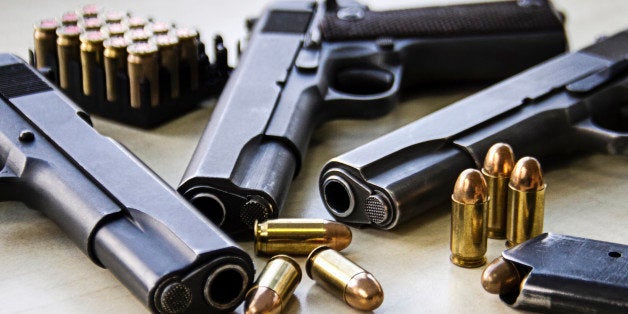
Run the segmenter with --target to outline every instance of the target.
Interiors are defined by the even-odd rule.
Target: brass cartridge
[[[150,32],[142,28],[143,29],[131,29],[126,33],[127,39],[134,43],[147,42],[148,42],[152,35]]]
[[[510,178],[508,196],[507,229],[507,239],[506,246],[509,248],[526,241],[541,234],[543,230],[544,210],[544,200],[546,184],[543,181],[540,163],[534,157],[523,157],[515,165]]]
[[[158,47],[159,53],[160,66],[168,72],[170,85],[170,98],[173,99],[179,97],[179,43],[177,37],[173,35],[161,35],[155,37],[155,42]]]
[[[163,22],[158,22],[160,21],[152,23],[148,27],[152,33],[156,35],[164,35],[168,34],[171,29],[171,28],[170,24]]]
[[[79,21],[79,16],[76,12],[72,11],[67,11],[69,12],[64,13],[61,18],[61,22],[63,26],[77,26]]]
[[[84,19],[93,18],[93,17],[97,17],[99,13],[99,8],[97,5],[93,4],[89,4],[82,7],[81,13]]]
[[[118,76],[121,72],[126,75],[127,71],[127,53],[128,41],[123,37],[115,37],[105,40],[103,44],[104,48],[104,62],[106,86],[106,96],[108,101],[113,102],[117,100],[119,92],[117,83]]]
[[[81,46],[80,44],[81,57],[82,79],[83,93],[84,95],[89,96],[93,95],[97,86],[93,86],[94,81],[93,74],[96,67],[103,68],[103,42],[107,37],[99,31],[90,31],[80,35]]]
[[[199,43],[199,34],[196,30],[189,28],[179,28],[175,30],[180,43],[180,61],[185,64],[187,69],[186,73],[188,74],[184,81],[188,83],[188,88],[193,91],[198,89],[199,82],[198,63],[199,53],[198,55]]]
[[[84,30],[88,32],[91,31],[98,31],[103,27],[103,23],[102,20],[96,17],[92,17],[94,18],[88,18],[83,20],[82,25]]]
[[[148,95],[148,105],[153,106],[157,106],[159,102],[158,49],[156,45],[152,43],[137,43],[130,45],[127,49],[128,56],[127,63],[130,87],[130,102],[132,108],[141,108],[144,95]]]
[[[306,262],[306,272],[308,276],[333,294],[343,299],[345,303],[354,308],[359,310],[370,311],[379,307],[383,302],[384,294],[381,286],[374,276],[336,251],[326,246],[320,246],[310,253]]]
[[[128,29],[124,24],[111,24],[103,27],[103,30],[107,32],[110,38],[111,37],[124,37],[125,33],[129,30]]]
[[[488,238],[499,239],[506,239],[506,218],[508,194],[508,184],[510,179],[510,175],[514,166],[514,154],[510,145],[503,143],[495,143],[488,151],[485,158],[483,167],[481,171],[487,184],[489,197],[487,223],[487,234]]]
[[[297,262],[288,256],[284,255],[277,255],[270,259],[251,288],[247,293],[245,303],[245,313],[249,314],[266,313],[281,313],[300,282],[302,277],[301,269]]]
[[[273,219],[261,223],[255,222],[254,229],[254,235],[255,239],[254,248],[256,255],[271,255],[278,254],[301,255],[307,255],[316,248],[322,246],[327,246],[337,251],[341,251],[351,243],[352,237],[351,230],[346,226],[340,223],[319,219]]]
[[[79,26],[63,26],[65,27],[58,28],[56,32],[57,36],[57,49],[59,72],[59,85],[61,89],[68,90],[70,87],[70,69],[72,62],[80,66],[80,41],[79,37],[81,33]]]
[[[56,42],[57,38],[56,31],[60,24],[55,19],[44,19],[34,26],[34,51],[37,69],[49,68],[56,64],[57,54]]]
[[[480,171],[473,169],[467,169],[460,174],[454,186],[452,197],[451,226],[450,246],[451,252],[450,260],[454,264],[461,267],[469,268],[478,267],[486,263],[485,255],[487,248],[487,229],[486,225],[487,215],[487,210],[489,199],[487,185]]]
[[[133,16],[128,18],[127,23],[129,29],[144,29],[147,24],[147,20],[145,18],[138,16]]]

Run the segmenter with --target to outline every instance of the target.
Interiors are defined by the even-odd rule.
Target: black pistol
[[[603,152],[628,155],[628,35],[626,30],[576,52],[563,54],[418,120],[331,160],[324,166],[319,179],[319,188],[326,207],[332,216],[342,222],[371,226],[389,230],[402,222],[447,200],[458,175],[465,168],[479,168],[489,147],[498,142],[509,143],[518,156],[534,156],[542,159],[562,157],[580,151]]]
[[[249,41],[236,70],[232,73],[178,188],[179,192],[215,223],[230,235],[248,232],[255,222],[278,217],[293,177],[299,172],[311,134],[316,126],[331,119],[372,118],[385,114],[397,103],[401,89],[410,90],[430,84],[497,81],[565,51],[566,43],[561,16],[548,1],[516,1],[385,11],[373,11],[354,1],[286,2],[273,3],[254,24]]]
[[[248,287],[253,282],[254,270],[251,258],[131,153],[116,142],[99,134],[91,127],[89,116],[77,107],[55,87],[46,81],[39,72],[11,54],[0,54],[0,200],[20,200],[30,207],[41,211],[54,221],[95,264],[108,269],[152,312],[177,313],[231,311],[240,304]]]

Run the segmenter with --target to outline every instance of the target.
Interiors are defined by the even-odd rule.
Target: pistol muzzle
[[[348,247],[352,239],[352,235],[351,230],[347,226],[340,223],[321,219],[275,219],[259,223],[256,221],[254,228],[254,235],[255,239],[254,247],[256,255],[273,255],[277,254],[300,255],[307,255],[316,248],[322,246],[327,246],[337,251],[340,251]]]
[[[366,311],[371,311],[377,308],[383,303],[384,295],[382,287],[373,275],[329,247],[322,246],[312,251],[307,260],[306,265],[306,272],[308,276],[333,294],[341,298],[350,306],[356,309]]]
[[[543,230],[544,210],[544,200],[546,184],[543,181],[540,163],[534,157],[522,157],[515,165],[510,178],[508,196],[507,229],[507,239],[506,246],[510,248],[526,241],[541,234]]]
[[[450,245],[451,251],[450,261],[457,266],[469,268],[478,267],[486,263],[485,255],[487,248],[487,230],[486,223],[489,198],[487,185],[482,175],[478,170],[472,169],[467,169],[462,172],[455,183],[452,196],[451,229]]]
[[[144,104],[155,107],[159,104],[159,81],[158,70],[159,66],[158,59],[158,49],[156,45],[152,43],[137,43],[130,45],[127,49],[128,56],[127,61],[130,89],[130,93],[131,107],[136,108],[140,108]]]
[[[481,171],[487,184],[490,200],[488,204],[487,229],[487,234],[488,238],[499,239],[506,239],[506,218],[508,195],[508,184],[510,179],[510,175],[514,166],[514,154],[510,145],[503,143],[495,143],[488,151],[485,158],[483,167]]]
[[[288,256],[284,255],[277,255],[270,259],[251,289],[247,293],[245,304],[245,313],[249,314],[268,313],[279,313],[283,311],[284,307],[300,282],[302,277],[301,269],[297,262]]]

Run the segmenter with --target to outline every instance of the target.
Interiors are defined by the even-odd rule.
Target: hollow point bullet
[[[170,24],[163,22],[154,22],[149,25],[149,28],[152,33],[156,35],[164,35],[168,34],[171,29],[171,28]]]
[[[100,30],[103,26],[103,21],[96,17],[92,17],[94,18],[90,18],[84,19],[82,25],[84,30],[89,32],[90,31],[96,31]]]
[[[151,39],[152,35],[150,32],[142,28],[138,29],[130,29],[126,34],[127,38],[132,42],[135,43],[144,42],[148,42],[150,38]]]
[[[300,255],[307,255],[316,248],[322,246],[327,246],[339,252],[350,245],[352,238],[352,234],[350,228],[343,224],[336,222],[319,219],[274,219],[259,223],[256,221],[254,225],[254,249],[256,255],[273,255],[277,254]]]
[[[110,37],[123,37],[128,30],[128,28],[123,24],[111,24],[104,27],[103,26],[103,30],[107,32]]]
[[[97,17],[99,12],[99,8],[97,5],[93,4],[90,4],[83,6],[81,12],[84,19],[95,17]]]
[[[80,41],[79,37],[81,33],[79,26],[65,26],[59,28],[56,30],[57,38],[57,49],[59,72],[59,85],[61,89],[68,90],[70,87],[71,64],[75,63],[76,65],[80,65]]]
[[[544,208],[544,198],[546,185],[543,180],[540,163],[534,157],[523,157],[515,165],[512,172],[508,188],[507,237],[506,247],[512,247],[526,241],[541,234],[543,230]]]
[[[103,45],[104,47],[104,63],[106,87],[106,96],[108,101],[113,102],[117,100],[119,92],[118,89],[118,78],[119,74],[127,75],[127,53],[128,41],[123,37],[113,37],[104,41]]]
[[[56,64],[57,52],[56,42],[57,38],[56,31],[60,24],[54,19],[44,19],[34,26],[34,52],[36,63],[36,69],[49,68]]]
[[[495,143],[488,151],[485,157],[483,167],[481,171],[486,181],[490,200],[488,204],[487,227],[487,234],[488,238],[499,239],[506,239],[506,221],[508,201],[508,186],[511,173],[515,163],[513,151],[509,144],[501,143]]]
[[[128,18],[127,22],[129,29],[142,29],[147,25],[147,21],[145,18],[138,16],[133,16]]]
[[[451,255],[450,258],[451,262],[457,266],[469,268],[478,267],[486,263],[485,255],[487,248],[487,209],[489,200],[487,184],[479,170],[471,169],[466,169],[459,176],[454,186],[452,197],[451,225],[450,242]]]
[[[384,297],[383,289],[374,276],[336,251],[326,246],[321,246],[311,252],[306,262],[306,272],[310,278],[333,294],[343,299],[346,304],[356,309],[366,311],[371,311],[377,308],[383,303]]]
[[[74,26],[78,25],[79,20],[79,16],[76,12],[72,11],[68,11],[63,14],[61,18],[61,22],[63,26],[67,26],[74,25]]]
[[[158,49],[156,45],[152,43],[136,43],[129,46],[127,49],[128,56],[127,61],[130,89],[130,99],[131,107],[136,108],[142,107],[142,101],[147,95],[147,105],[154,107],[158,105],[159,101]]]
[[[506,295],[517,290],[518,287],[522,281],[519,272],[515,266],[500,256],[490,263],[482,273],[481,284],[486,291],[492,294]]]
[[[95,68],[103,68],[103,49],[104,51],[103,43],[106,38],[104,34],[99,31],[89,31],[80,35],[80,39],[81,43],[80,47],[81,55],[81,60],[83,95],[90,96],[94,94],[96,86],[93,86],[94,82],[94,78]]]
[[[245,313],[250,314],[273,313],[278,313],[282,312],[289,299],[293,294],[302,277],[301,269],[297,262],[285,255],[277,255],[270,259],[251,288],[247,293],[245,301]]]
[[[123,12],[119,11],[107,11],[105,14],[104,18],[106,23],[109,24],[121,24],[124,19],[125,15]]]

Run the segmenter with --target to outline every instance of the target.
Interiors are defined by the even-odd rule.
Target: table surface
[[[113,312],[146,312],[145,308],[107,271],[91,263],[54,223],[41,214],[17,202],[2,202],[0,206],[0,312],[98,313]],[[513,310],[481,288],[480,277],[483,268],[463,269],[449,263],[449,206],[443,205],[402,225],[393,231],[353,229],[353,243],[342,253],[376,275],[385,290],[385,300],[377,312],[386,313],[415,312],[509,312]],[[595,154],[578,156],[544,169],[547,184],[545,226],[547,231],[628,244],[628,192],[628,157]],[[314,133],[302,171],[293,183],[283,213],[283,217],[310,217],[331,219],[318,194],[317,181],[320,169],[327,160],[395,129],[474,92],[471,88],[448,87],[437,90],[421,90],[401,103],[388,116],[371,121],[336,121],[325,124]],[[201,108],[165,125],[149,131],[129,127],[94,117],[94,127],[103,134],[121,142],[171,185],[177,186],[215,103],[215,99],[205,102]],[[244,37],[243,19],[259,13],[267,1],[190,1],[116,1],[101,3],[107,8],[131,11],[198,27],[205,42],[210,42],[213,33],[222,32],[230,49],[236,40]],[[628,1],[557,0],[555,5],[567,14],[566,26],[572,50],[591,44],[600,35],[609,35],[627,27]],[[11,1],[0,8],[0,25],[3,41],[1,50],[27,57],[27,48],[32,46],[32,24],[40,18],[56,15],[82,5],[81,1],[43,1]],[[331,312],[352,312],[350,308],[305,276],[287,307],[289,313]],[[380,1],[367,1],[373,8],[382,9],[460,2],[464,1]],[[489,260],[499,256],[504,247],[502,240],[489,240],[487,256]],[[252,242],[242,242],[240,246],[253,255]],[[253,257],[258,270],[264,266],[266,259]],[[297,258],[298,262],[304,265],[304,258]]]

